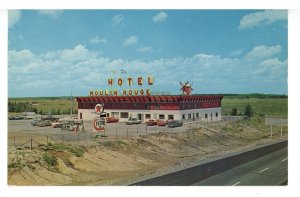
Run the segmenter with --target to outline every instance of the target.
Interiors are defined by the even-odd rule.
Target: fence
[[[30,137],[26,136],[11,136],[13,137],[8,137],[8,146],[11,146],[23,148],[30,148],[31,150],[35,147],[45,144],[47,144],[49,141],[49,137],[47,136],[40,136],[37,138]]]
[[[272,137],[274,132],[273,127],[276,126],[280,126],[280,135],[283,136],[283,127],[287,127],[288,125],[288,119],[286,118],[279,117],[275,117],[265,116],[265,125],[271,126],[270,127],[270,136]]]

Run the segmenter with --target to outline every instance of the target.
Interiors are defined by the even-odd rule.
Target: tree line
[[[41,114],[41,115],[45,114],[60,115],[64,115],[71,114],[71,109],[59,110],[61,109],[53,109],[45,111],[44,111],[41,109],[39,110],[34,106],[30,103],[28,102],[18,102],[8,101],[8,112],[13,112],[17,113],[26,112],[34,112],[37,114]],[[73,109],[73,114],[77,114],[78,110],[77,109]]]

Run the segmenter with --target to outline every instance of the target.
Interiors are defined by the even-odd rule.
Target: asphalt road
[[[158,186],[167,185],[171,186],[204,185],[258,185],[280,185],[287,180],[287,140],[269,145],[263,146],[259,148],[249,150],[244,152],[229,156],[182,170],[175,172],[150,179],[131,184],[131,185],[148,186]],[[268,174],[268,177],[261,178],[261,176]],[[258,181],[255,179],[262,179]],[[255,172],[258,172],[258,176]]]
[[[267,155],[255,160],[219,174],[194,184],[192,185],[215,186],[271,186],[280,185],[287,181],[288,175],[287,167],[288,163],[287,156],[287,148],[282,148],[275,152]]]

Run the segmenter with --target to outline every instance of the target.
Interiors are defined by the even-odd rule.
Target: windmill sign
[[[193,90],[192,85],[188,82],[187,81],[184,85],[181,81],[180,84],[182,87],[180,90],[181,90],[183,95],[191,95],[191,91]]]

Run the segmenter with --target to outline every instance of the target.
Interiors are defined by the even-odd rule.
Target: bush
[[[248,104],[245,108],[245,112],[244,115],[250,117],[254,116],[253,115],[253,113],[251,105]]]
[[[57,158],[56,157],[51,155],[46,154],[43,156],[43,160],[50,165],[53,166],[57,165]]]
[[[238,113],[238,109],[235,107],[234,107],[231,112],[232,117],[233,116],[236,116]]]

